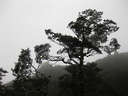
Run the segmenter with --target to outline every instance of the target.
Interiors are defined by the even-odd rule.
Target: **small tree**
[[[116,32],[119,28],[115,22],[111,20],[102,20],[102,16],[103,12],[98,11],[90,9],[89,9],[79,13],[78,17],[74,23],[73,21],[68,24],[68,27],[73,31],[75,35],[74,37],[69,35],[63,35],[60,33],[55,33],[50,30],[51,29],[45,30],[45,31],[49,39],[59,45],[63,47],[63,49],[60,49],[57,53],[60,55],[58,56],[51,56],[47,59],[53,61],[61,61],[65,63],[73,65],[74,64],[78,65],[79,71],[78,70],[79,75],[78,79],[79,83],[79,92],[78,96],[84,96],[85,92],[84,94],[83,77],[84,77],[83,70],[84,61],[85,57],[94,56],[92,55],[98,54],[102,54],[102,51],[104,51],[109,54],[110,54],[120,48],[120,46],[116,38],[112,38],[109,44],[107,46],[106,43],[108,41],[108,37],[111,33]],[[61,55],[63,54],[67,54],[67,56]],[[68,59],[67,57],[68,55]]]
[[[47,94],[47,88],[49,81],[45,76],[45,75],[41,73],[32,65],[32,61],[33,61],[30,56],[30,50],[28,49],[24,50],[23,48],[20,55],[19,56],[18,61],[19,62],[15,63],[15,67],[13,70],[12,68],[13,74],[16,78],[16,80],[14,80],[14,82],[13,86],[15,90],[18,93],[15,95],[20,96],[31,96],[29,95],[34,96],[41,96],[39,95],[46,96]],[[37,77],[34,77],[35,76]]]
[[[8,73],[5,69],[4,71],[3,68],[0,68],[0,96],[4,95],[4,87],[2,83],[2,76],[6,76],[3,74]]]
[[[28,49],[24,50],[23,48],[20,55],[19,54],[18,62],[15,63],[15,67],[13,70],[12,68],[13,74],[16,78],[18,80],[26,79],[31,77],[32,75],[32,60],[30,56],[30,50]]]

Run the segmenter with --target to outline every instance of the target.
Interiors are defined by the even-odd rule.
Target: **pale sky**
[[[73,34],[71,30],[67,28],[68,23],[70,23],[70,21],[75,21],[78,15],[78,12],[80,12],[90,8],[91,9],[97,9],[95,10],[104,12],[103,15],[103,19],[111,19],[116,22],[117,22],[117,24],[120,28],[117,33],[113,33],[111,37],[116,37],[121,45],[119,52],[128,52],[128,43],[127,45],[128,38],[128,34],[127,30],[128,26],[128,10],[127,12],[128,6],[128,1],[126,0],[0,0],[0,67],[2,67],[9,72],[5,78],[3,80],[4,83],[8,82],[14,78],[12,75],[11,68],[14,68],[14,62],[17,62],[18,56],[20,54],[21,48],[25,49],[29,47],[32,51],[33,53],[33,48],[36,44],[37,45],[48,42],[50,42],[53,47],[53,54],[58,47],[53,43],[52,43],[48,40],[44,30],[49,28],[53,30],[55,32],[60,32],[64,34]],[[104,58],[104,53],[103,55],[99,55],[88,58],[87,61],[93,61],[99,58]]]

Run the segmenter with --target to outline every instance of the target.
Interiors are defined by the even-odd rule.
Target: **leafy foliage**
[[[88,56],[88,54],[101,53],[99,54],[103,53],[100,51],[103,50],[108,53],[111,54],[111,52],[115,51],[120,48],[120,46],[117,41],[117,39],[113,38],[109,45],[102,45],[105,44],[108,40],[108,34],[109,36],[112,32],[116,32],[119,28],[115,22],[111,20],[103,20],[102,22],[102,16],[103,12],[99,12],[95,10],[89,9],[84,11],[80,13],[79,13],[78,17],[74,23],[73,21],[68,24],[68,27],[73,31],[76,36],[77,37],[73,37],[68,35],[63,35],[60,33],[55,33],[50,30],[51,29],[45,30],[45,31],[49,39],[54,42],[62,46],[63,46],[63,50],[62,48],[58,53],[62,54],[63,53],[68,53],[68,55],[71,61],[72,58],[76,58],[80,59],[81,55],[86,56]],[[80,49],[84,48],[83,49],[83,50]],[[81,52],[82,51],[84,52]],[[84,54],[81,54],[82,53]]]
[[[48,49],[51,47],[47,42],[46,44],[42,45],[44,44],[38,45],[36,45],[35,48],[36,58],[35,59],[37,63],[41,64],[42,63],[42,59],[46,60],[45,59],[47,60],[49,58],[49,54],[50,50]]]
[[[29,78],[31,79],[18,80],[14,81],[14,85],[13,86],[16,91],[16,95],[19,96],[25,96],[23,95],[28,96],[46,96],[48,92],[47,88],[48,90],[48,86],[49,80],[46,78]]]
[[[19,56],[18,61],[19,62],[15,63],[15,67],[13,70],[12,68],[13,74],[16,78],[16,80],[14,80],[13,87],[16,92],[16,96],[31,96],[29,95],[34,96],[45,96],[47,95],[47,91],[49,80],[49,79],[45,77],[45,75],[39,72],[38,71],[32,64],[32,60],[30,56],[30,50],[28,49],[24,50],[23,48],[20,55]],[[37,47],[36,46],[36,52],[40,50]],[[36,77],[35,79],[33,76],[34,74]],[[31,69],[33,68],[34,70]]]
[[[32,59],[30,57],[30,50],[28,49],[24,50],[23,48],[20,55],[19,56],[18,61],[19,62],[15,63],[15,67],[16,68],[12,69],[14,77],[15,75],[17,79],[18,80],[30,78],[32,71],[31,66],[32,68],[31,64],[32,66]]]

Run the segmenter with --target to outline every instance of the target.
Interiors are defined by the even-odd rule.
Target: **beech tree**
[[[79,76],[79,78],[78,79],[80,84],[78,85],[80,86],[78,90],[79,90],[79,92],[78,96],[84,96],[85,92],[84,94],[83,74],[83,66],[85,63],[85,57],[89,57],[94,55],[97,54],[102,54],[102,51],[104,51],[109,54],[110,54],[113,52],[114,52],[120,48],[120,44],[118,42],[116,38],[112,38],[109,44],[107,45],[106,45],[109,40],[108,41],[108,37],[111,33],[116,32],[119,28],[116,23],[112,20],[106,19],[107,20],[102,20],[102,16],[103,12],[90,9],[87,9],[87,10],[80,12],[79,11],[78,18],[77,17],[76,21],[72,21],[68,24],[68,28],[69,28],[74,32],[75,36],[65,35],[64,35],[60,33],[56,33],[54,32],[50,29],[45,30],[45,32],[49,39],[59,45],[64,47],[57,52],[58,55],[56,56],[49,56],[48,60],[53,61],[61,61],[64,63],[73,65],[74,64],[78,65],[79,71],[78,70]],[[65,56],[61,54],[63,54],[68,54]],[[68,59],[67,57],[68,55]]]

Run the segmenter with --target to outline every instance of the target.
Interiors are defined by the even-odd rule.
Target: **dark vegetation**
[[[114,91],[112,92],[116,94],[115,96],[127,96],[128,95],[127,91],[128,85],[128,75],[127,77],[128,71],[127,72],[128,66],[128,61],[127,56],[128,58],[128,53],[121,53],[119,54],[109,55],[106,57],[102,59],[97,60],[96,63],[97,61],[97,67],[102,68],[102,71],[98,72],[101,74],[99,74],[101,78],[102,78],[104,82],[104,87],[102,84],[102,91],[103,89],[105,94],[105,89],[107,92],[108,88],[110,92],[112,91]],[[64,94],[60,94],[61,90],[59,86],[58,87],[60,80],[59,82],[58,76],[61,79],[64,74],[68,74],[69,73],[65,70],[64,70],[66,66],[59,66],[61,65],[52,66],[50,65],[52,64],[46,63],[43,65],[43,63],[40,69],[39,69],[41,73],[44,73],[46,77],[51,76],[50,82],[48,88],[48,96],[57,96],[58,93],[60,96]],[[8,84],[5,84],[5,86],[9,86],[12,85],[12,82]],[[9,92],[12,89],[9,87],[7,88],[10,88]],[[13,95],[6,95],[9,96],[15,96]],[[107,95],[109,96],[113,96],[115,95]],[[100,96],[105,96],[104,94]],[[66,80],[65,84],[67,82]],[[98,87],[101,88],[101,86]],[[11,94],[11,93],[12,92],[8,93]],[[74,68],[73,70],[75,70]]]
[[[102,73],[102,77],[104,81],[109,83],[110,84],[112,89],[119,95],[117,96],[127,96],[128,94],[127,90],[128,88],[128,74],[127,76],[128,72],[128,61],[127,56],[128,58],[128,52],[126,53],[121,53],[119,54],[117,53],[113,55],[109,55],[106,57],[100,60],[95,61],[98,63],[98,67],[102,68],[103,69]]]
[[[2,77],[5,76],[5,73],[9,73],[7,71],[2,68],[0,68],[0,96],[4,95],[4,92],[5,88],[3,84],[2,85],[3,81],[2,83]]]
[[[107,55],[109,56],[102,58],[104,59],[100,59],[96,61],[97,65],[97,67],[102,69],[103,70],[99,71],[99,76],[100,76],[102,80],[102,85],[103,83],[102,87],[101,85],[97,87],[98,89],[98,87],[102,89],[103,93],[101,96],[106,96],[105,93],[105,92],[110,95],[106,95],[109,96],[126,96],[128,95],[127,91],[128,87],[128,75],[127,77],[128,71],[128,61],[127,56],[128,58],[128,52],[126,53],[116,53],[112,55]],[[52,88],[55,90],[57,90],[52,93],[52,94],[59,93],[61,91],[59,86],[58,88],[57,86],[60,81],[57,81],[60,79],[62,79],[62,75],[63,77],[65,76],[66,78],[66,76],[62,74],[67,74],[67,73],[67,69],[66,71],[64,70],[66,66],[62,66],[58,65],[57,66],[51,67],[46,67],[47,70],[43,70],[45,69],[45,66],[42,66],[40,70],[42,70],[41,72],[45,73],[48,77],[50,74],[51,78],[51,84],[56,87],[52,87],[49,86],[52,90]],[[70,85],[66,79],[65,83]],[[70,71],[75,71],[76,70],[73,66],[73,70]],[[72,74],[70,72],[68,74]],[[57,80],[58,76],[59,78],[58,80]],[[75,72],[71,72],[74,73],[75,75]],[[66,86],[65,84],[62,85]],[[96,84],[98,84],[97,82]],[[52,91],[51,89],[50,91]],[[56,94],[55,96],[57,96]],[[53,77],[55,78],[52,78]],[[61,82],[62,84],[62,81]]]
[[[34,48],[35,53],[36,57],[35,60],[38,65],[42,67],[41,68],[37,67],[37,69],[33,64],[33,60],[31,57],[29,48],[24,50],[25,49],[22,49],[17,62],[16,61],[15,66],[12,70],[13,74],[16,78],[13,82],[11,87],[10,88],[5,88],[4,92],[2,93],[6,96],[118,96],[116,95],[120,94],[123,96],[121,93],[123,91],[118,91],[118,87],[123,85],[120,85],[116,87],[117,84],[113,85],[114,79],[114,74],[112,77],[108,74],[107,73],[106,69],[101,66],[101,64],[100,63],[97,67],[97,63],[94,62],[85,64],[85,57],[89,57],[94,55],[97,54],[102,54],[102,50],[103,51],[109,54],[110,54],[117,51],[120,47],[116,38],[112,38],[110,42],[106,45],[108,41],[108,37],[111,33],[116,32],[119,28],[115,22],[111,20],[102,20],[102,16],[103,12],[90,9],[83,11],[78,14],[78,17],[74,23],[73,21],[68,24],[68,28],[69,28],[73,31],[75,35],[74,37],[69,35],[63,35],[60,33],[55,33],[50,29],[45,30],[45,32],[49,39],[53,42],[61,46],[63,48],[58,51],[57,52],[57,56],[52,56],[49,54],[51,45],[47,43],[46,44],[36,45]],[[59,62],[60,61],[64,63],[70,65],[65,67],[65,71],[63,70],[59,70],[63,68],[62,66],[56,66],[54,67],[49,64],[45,64],[45,67],[40,65],[45,63],[43,61],[55,62]],[[120,81],[116,80],[119,82],[124,79],[120,79]],[[109,81],[110,78],[110,83]]]

